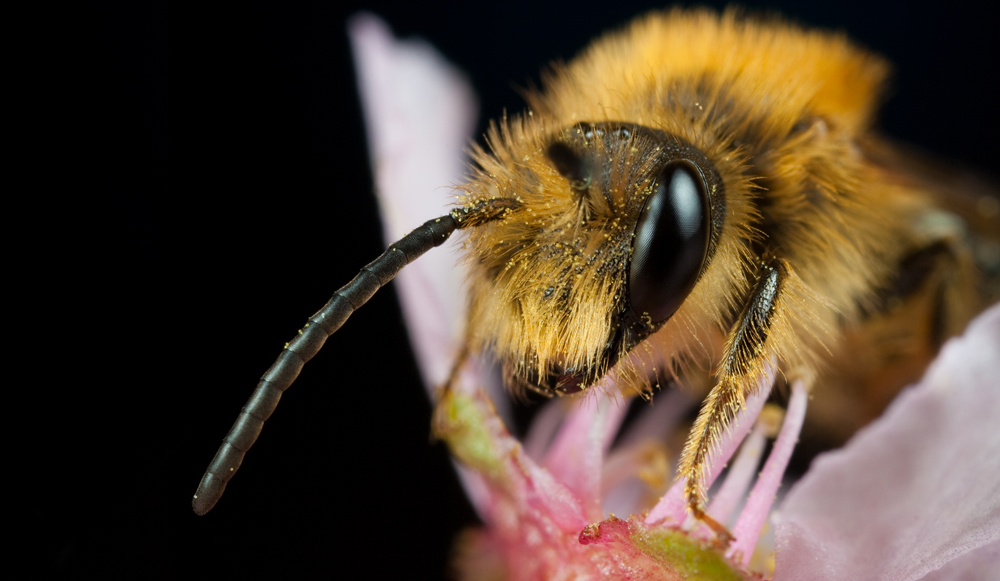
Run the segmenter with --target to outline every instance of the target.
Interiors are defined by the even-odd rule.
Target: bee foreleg
[[[729,539],[729,532],[703,512],[706,500],[705,479],[712,455],[718,447],[721,437],[733,421],[736,415],[745,405],[745,400],[760,383],[772,355],[766,344],[769,331],[780,309],[783,285],[788,278],[789,268],[784,260],[772,259],[769,263],[762,265],[745,306],[727,339],[722,360],[717,372],[717,383],[706,398],[683,451],[678,476],[685,479],[685,497],[691,514],[712,528],[725,541]]]

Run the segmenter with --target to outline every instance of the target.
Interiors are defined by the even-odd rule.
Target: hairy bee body
[[[644,390],[654,378],[713,371],[715,385],[689,441],[681,474],[697,482],[708,454],[749,391],[757,385],[767,365],[776,364],[786,379],[801,379],[821,392],[875,394],[855,422],[835,426],[836,440],[876,415],[900,387],[917,378],[943,339],[960,331],[968,319],[996,297],[995,282],[983,284],[982,272],[996,272],[996,232],[971,242],[968,228],[942,205],[942,193],[907,167],[914,162],[890,155],[895,149],[872,132],[873,118],[889,68],[883,59],[852,46],[843,36],[805,31],[782,22],[742,19],[737,13],[673,12],[651,15],[601,39],[568,65],[555,67],[544,79],[544,89],[528,94],[529,113],[491,126],[488,151],[476,149],[474,179],[462,187],[464,205],[496,198],[515,198],[523,203],[504,219],[473,229],[468,238],[472,273],[468,330],[473,349],[492,350],[503,363],[508,384],[551,394],[571,393],[597,383],[610,371],[621,387]],[[715,177],[705,181],[713,239],[692,288],[669,318],[658,323],[630,306],[630,270],[636,226],[654,184],[665,142],[703,152]],[[579,161],[561,161],[566,148],[577,148]],[[688,492],[693,507],[704,493],[695,485]],[[625,131],[618,144],[606,142],[611,131]],[[838,401],[841,408],[858,400],[849,396]],[[994,248],[977,254],[971,244]],[[639,128],[663,136],[645,138]],[[774,295],[755,303],[763,290]],[[835,413],[825,423],[838,424]]]

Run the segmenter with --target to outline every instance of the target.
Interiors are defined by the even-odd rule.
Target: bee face
[[[870,121],[871,100],[849,101],[863,95],[870,99],[884,74],[884,64],[832,37],[810,45],[797,29],[777,27],[767,30],[768,42],[758,42],[753,26],[744,27],[732,14],[719,20],[700,13],[674,14],[638,22],[620,37],[610,36],[564,68],[555,69],[542,91],[528,95],[529,113],[494,126],[488,135],[489,151],[476,150],[474,179],[463,187],[466,205],[492,198],[517,198],[523,205],[503,220],[475,229],[468,238],[472,280],[468,328],[472,350],[490,350],[503,362],[509,386],[554,394],[572,393],[593,384],[612,370],[631,387],[648,381],[648,375],[696,359],[701,366],[717,366],[722,345],[766,269],[785,268],[770,259],[792,260],[789,279],[796,289],[784,294],[797,303],[778,310],[768,356],[783,359],[789,367],[811,368],[810,329],[829,327],[834,309],[844,310],[882,275],[879,265],[845,276],[839,275],[896,240],[895,224],[859,242],[846,239],[831,262],[825,251],[845,219],[870,230],[858,186],[863,169],[846,144]],[[786,55],[807,47],[816,59],[835,59],[829,70],[811,69],[804,75]],[[831,72],[852,81],[852,94],[844,96],[842,83],[824,83]],[[812,300],[816,290],[838,303],[829,310]],[[800,218],[811,214],[819,217],[808,228]],[[762,329],[756,344],[762,346],[766,332]],[[811,288],[798,286],[800,274]]]
[[[720,237],[725,209],[725,188],[719,172],[705,154],[681,137],[629,122],[579,123],[551,134],[540,130],[530,153],[520,155],[521,163],[472,184],[503,198],[525,199],[523,210],[472,235],[481,282],[473,311],[487,317],[498,316],[508,324],[481,327],[498,329],[498,337],[482,337],[491,346],[512,344],[514,349],[500,353],[510,384],[550,395],[574,393],[598,381],[619,360],[667,322],[684,301],[711,260]],[[524,124],[521,143],[507,141],[496,145],[513,148],[496,154],[511,161],[534,127]]]

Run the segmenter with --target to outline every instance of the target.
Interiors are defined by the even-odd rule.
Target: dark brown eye
[[[699,170],[689,162],[677,161],[669,164],[659,173],[655,191],[647,200],[635,229],[630,271],[629,292],[632,310],[639,316],[648,315],[652,324],[664,322],[677,310],[696,282],[705,260],[709,241],[709,216],[705,182]]]

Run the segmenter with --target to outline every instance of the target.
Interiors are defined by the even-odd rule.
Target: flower
[[[667,432],[690,403],[682,392],[667,393],[611,448],[625,413],[613,385],[598,386],[588,397],[553,402],[539,414],[523,444],[507,432],[508,402],[486,363],[474,359],[464,366],[453,389],[437,398],[434,423],[437,434],[450,445],[462,482],[486,527],[463,538],[457,565],[466,578],[557,579],[742,579],[762,576],[748,568],[760,532],[769,514],[805,413],[806,395],[802,385],[795,385],[780,435],[752,491],[746,495],[763,448],[767,421],[757,421],[765,396],[751,398],[710,469],[713,480],[753,428],[707,511],[724,523],[744,499],[732,528],[736,540],[725,548],[697,523],[687,522],[680,487],[676,485],[657,502],[646,504],[642,492],[670,477],[662,449],[651,443]],[[860,432],[844,449],[821,456],[789,493],[776,515],[774,579],[972,579],[1000,571],[1000,431],[993,426],[1000,415],[997,355],[1000,351],[1000,309],[997,305],[973,323],[965,335],[948,343],[921,383],[901,394],[882,418]],[[396,240],[418,222],[442,213],[450,191],[441,187],[460,181],[465,165],[464,149],[475,120],[475,98],[463,77],[424,42],[394,40],[386,25],[371,15],[359,15],[349,23],[387,244]],[[460,347],[463,272],[455,266],[458,241],[452,241],[442,250],[428,253],[395,279],[426,386],[442,386]]]

